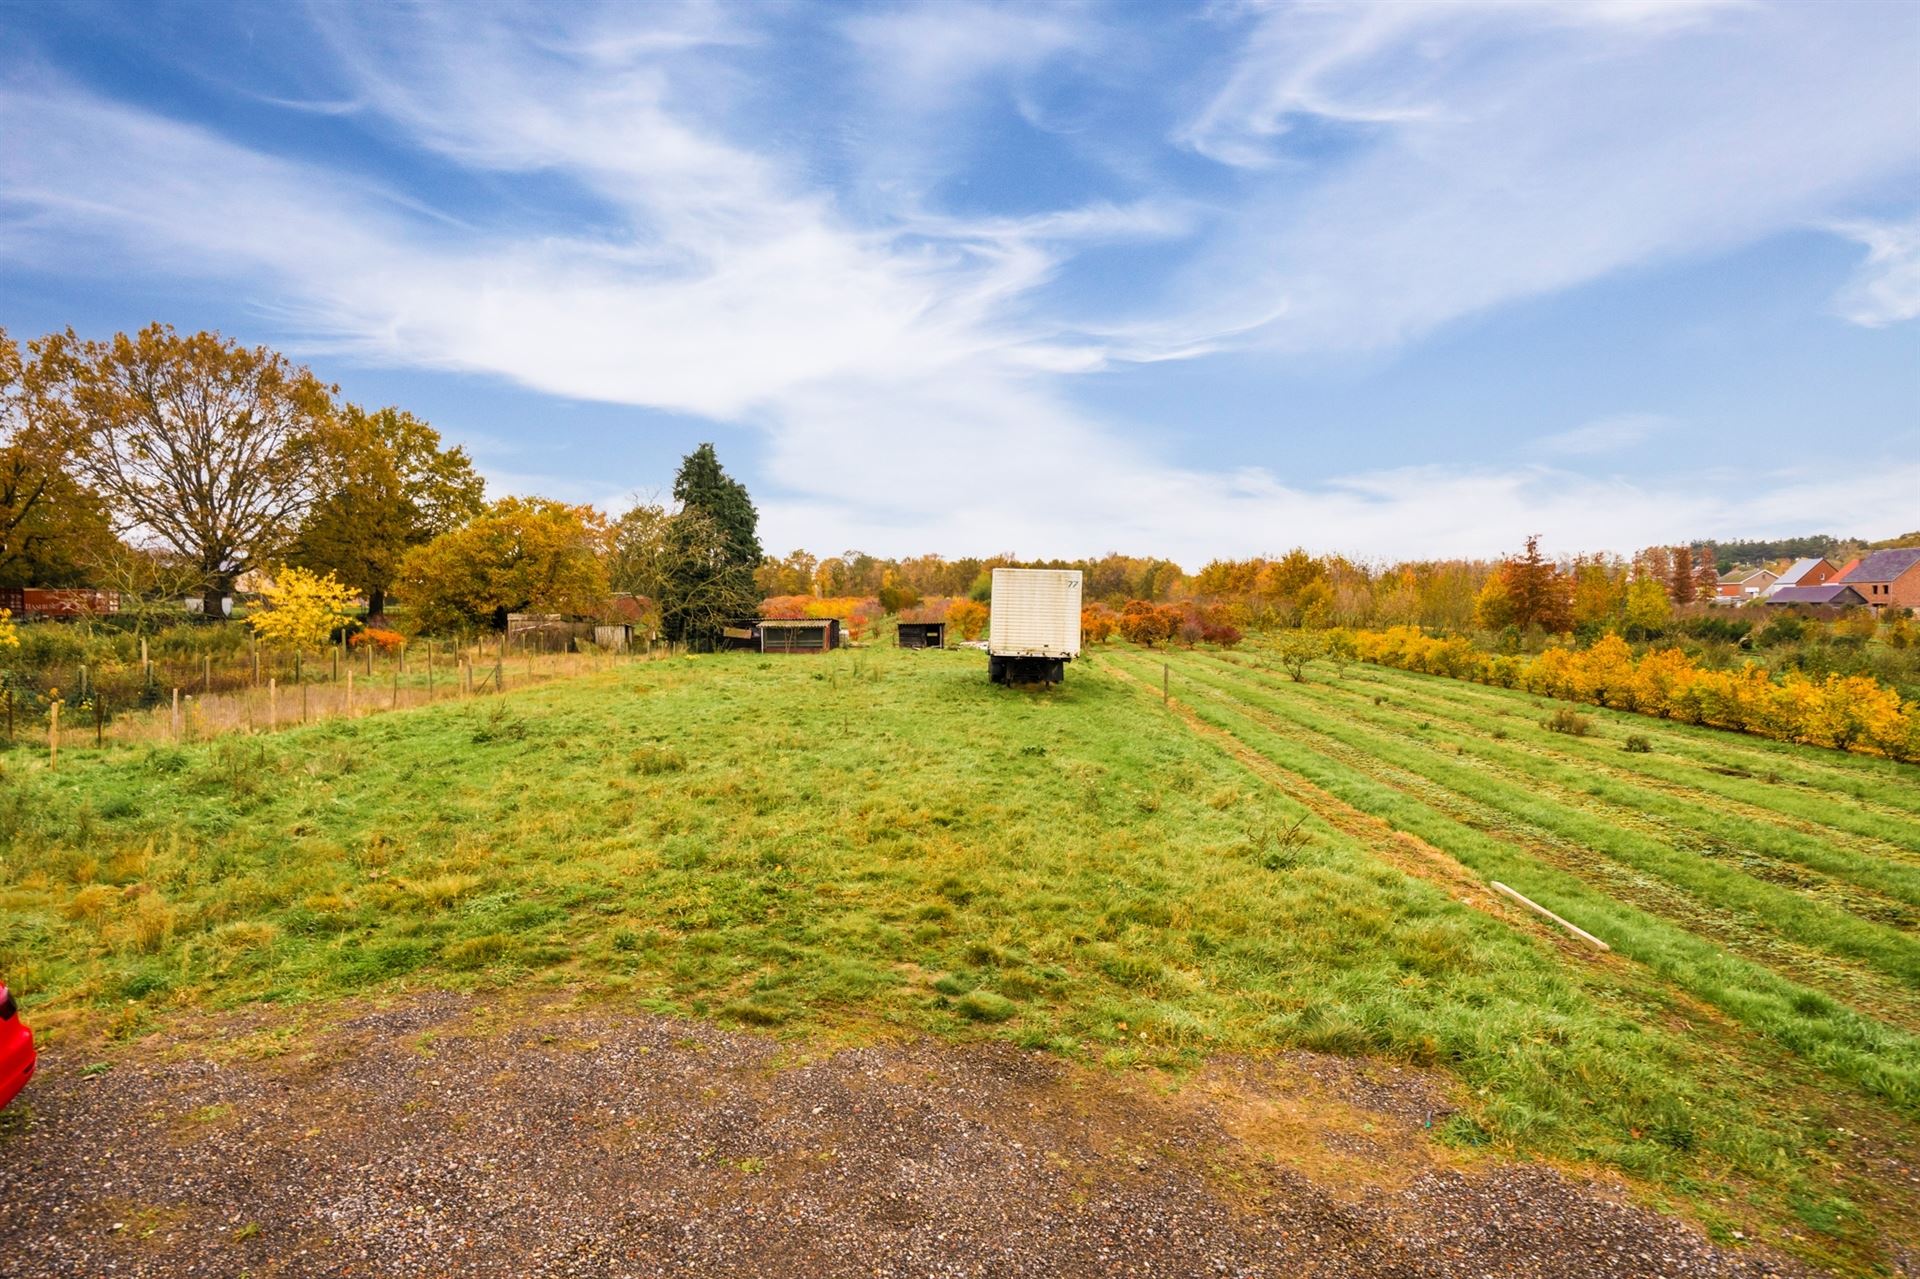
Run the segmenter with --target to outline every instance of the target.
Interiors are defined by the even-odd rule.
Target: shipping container
[[[1064,675],[1064,664],[1080,653],[1082,573],[1077,570],[995,568],[992,574],[992,596],[988,646],[990,679],[997,683],[1058,683]]]

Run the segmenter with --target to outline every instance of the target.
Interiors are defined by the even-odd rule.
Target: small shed
[[[903,621],[898,624],[898,647],[912,649],[945,648],[946,623],[941,621],[911,622]]]
[[[596,623],[593,627],[592,641],[595,646],[602,650],[622,653],[630,651],[633,639],[633,626],[626,623]]]
[[[816,653],[829,651],[840,646],[840,624],[838,619],[805,618],[801,619],[761,619],[755,628],[758,634],[760,651],[764,653]]]

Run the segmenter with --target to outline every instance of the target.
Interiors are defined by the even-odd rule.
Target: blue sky
[[[759,499],[768,546],[884,553],[1166,553],[1186,562],[1293,547],[1387,557],[1497,553],[1537,530],[1556,551],[1817,531],[1884,536],[1920,527],[1920,5],[1676,0],[998,5],[940,4],[371,5],[50,3],[0,6],[0,325],[20,339],[68,325],[94,336],[160,319],[285,349],[364,404],[401,403],[470,448],[494,488],[619,506],[667,488],[677,456],[708,438]]]

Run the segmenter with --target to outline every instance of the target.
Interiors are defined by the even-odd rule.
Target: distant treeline
[[[1920,544],[1920,529],[1897,537],[1878,541],[1836,537],[1824,534],[1769,540],[1701,541],[1693,545],[1711,551],[1717,570],[1723,574],[1738,565],[1760,565],[1779,560],[1824,557],[1838,564],[1867,551],[1892,547]]]

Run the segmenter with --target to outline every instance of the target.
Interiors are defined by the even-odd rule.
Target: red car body
[[[0,985],[0,1108],[11,1102],[32,1076],[37,1059],[31,1032],[19,1018],[16,1001],[4,985]]]

